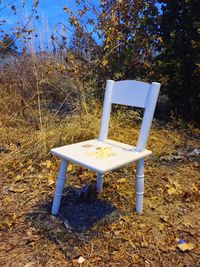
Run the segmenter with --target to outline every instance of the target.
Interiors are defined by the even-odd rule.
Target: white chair
[[[74,162],[92,170],[97,173],[97,191],[102,192],[102,182],[103,174],[109,171],[113,170],[131,162],[137,161],[136,176],[136,212],[140,214],[143,212],[144,175],[144,158],[152,153],[151,151],[145,149],[154,112],[161,84],[153,82],[151,84],[133,80],[118,81],[108,80],[106,84],[106,88],[100,130],[99,138],[64,146],[52,149],[51,152],[62,159],[58,175],[52,209],[52,214],[56,215],[58,212],[65,183],[67,166],[68,161]],[[140,131],[136,147],[119,142],[107,139],[111,107],[112,103],[144,108],[144,114]]]

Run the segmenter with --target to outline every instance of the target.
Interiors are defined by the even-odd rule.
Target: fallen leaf
[[[169,195],[173,195],[176,194],[176,188],[172,187],[170,187],[167,191]]]
[[[92,263],[97,261],[101,261],[102,259],[102,258],[98,256],[94,256],[96,257],[93,257],[93,259],[89,261]]]
[[[161,231],[165,228],[165,224],[164,223],[160,223],[162,224],[159,224],[159,230]]]
[[[36,262],[30,262],[28,263],[27,263],[23,266],[26,267],[32,267],[36,266]]]
[[[169,218],[169,217],[165,215],[161,215],[163,216],[160,216],[160,220],[164,222],[167,222]]]
[[[157,203],[149,203],[148,206],[153,210],[157,209],[155,208],[160,204]]]
[[[176,247],[172,245],[173,246],[169,246],[168,249],[168,250],[172,251],[175,251],[176,249]]]
[[[198,192],[199,190],[197,186],[193,183],[190,190],[192,191],[190,192]]]
[[[129,240],[129,243],[134,250],[136,248],[136,246],[129,238],[128,242]]]
[[[48,185],[50,186],[54,184],[55,184],[55,179],[54,181],[53,177],[49,176],[48,179]]]
[[[73,167],[72,164],[69,164],[67,170],[68,172],[72,171]]]
[[[35,170],[35,168],[31,165],[29,165],[27,169],[28,170],[30,171],[28,172],[34,172]]]
[[[23,176],[19,175],[18,175],[14,178],[15,182],[18,182],[24,179]]]
[[[192,250],[194,248],[194,244],[193,243],[189,243],[183,242],[185,243],[179,244],[177,246],[182,252],[183,250],[183,252]]]
[[[139,259],[138,255],[136,254],[132,254],[131,257],[132,258],[132,262],[133,264],[137,264]]]
[[[0,229],[4,227],[6,228],[10,228],[13,224],[13,218],[14,220],[13,216],[9,215],[5,215],[7,216],[1,217],[0,224]]]
[[[107,59],[103,59],[102,64],[104,66],[106,66],[108,64],[108,60]]]
[[[193,228],[195,226],[186,218],[182,221],[183,225],[186,225],[184,226],[189,227]]]
[[[22,193],[27,189],[25,188],[16,188],[11,186],[9,189],[10,192],[18,193]]]
[[[146,224],[142,223],[141,223],[137,226],[141,229],[142,229],[146,227]]]
[[[51,168],[52,164],[53,163],[49,160],[45,160],[47,161],[41,162],[41,165],[47,167],[49,170]]]
[[[53,163],[49,160],[47,160],[46,162],[46,166],[49,170],[51,168],[52,164]]]
[[[144,248],[148,247],[148,245],[149,245],[147,241],[143,241],[142,243],[141,241],[141,247]]]
[[[120,178],[116,181],[119,183],[125,183],[126,182],[126,178]]]

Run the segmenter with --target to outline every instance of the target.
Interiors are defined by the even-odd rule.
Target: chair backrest
[[[101,122],[99,138],[100,141],[104,141],[107,139],[108,133],[109,124],[111,108],[112,103],[115,104],[127,105],[130,106],[143,108],[145,109],[143,117],[142,124],[136,146],[137,151],[141,151],[141,150],[145,149],[155,109],[160,88],[160,84],[155,82],[151,83],[151,84],[139,81],[132,80],[118,81],[116,82],[112,80],[107,80],[104,100],[102,117]]]

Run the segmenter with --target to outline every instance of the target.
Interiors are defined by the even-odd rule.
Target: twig
[[[17,1],[18,0],[14,0],[10,2],[1,8],[0,7],[0,11],[1,11],[10,5]]]
[[[5,46],[4,45],[4,49],[8,48],[10,46],[14,43],[15,43],[16,40],[20,37],[21,37],[22,34],[30,22],[36,10],[37,9],[34,9],[31,14],[27,22],[21,30],[21,32],[15,36],[15,38],[9,43]]]
[[[106,53],[96,65],[83,77],[80,82],[82,82],[92,71],[93,73],[93,70],[97,68],[107,56],[109,56],[114,49],[122,45],[122,43],[119,44],[113,47],[110,51]]]
[[[43,123],[42,119],[41,106],[41,101],[40,97],[39,82],[38,75],[36,67],[34,65],[34,71],[36,79],[36,84],[37,96],[38,108],[39,114],[40,128],[42,136],[42,139],[43,143],[45,149],[46,147],[46,143],[44,135]]]

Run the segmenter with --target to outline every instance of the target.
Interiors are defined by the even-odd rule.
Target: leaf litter
[[[190,157],[188,161],[181,153],[182,159],[175,158],[168,161],[159,157],[164,156],[163,150],[159,151],[155,149],[155,158],[146,161],[145,174],[145,185],[144,214],[140,216],[134,213],[135,198],[134,185],[135,165],[131,164],[105,175],[103,193],[98,195],[94,188],[95,174],[73,164],[68,165],[69,177],[63,196],[59,215],[55,217],[50,214],[55,184],[58,168],[58,160],[54,158],[45,159],[39,162],[34,162],[30,160],[21,162],[17,159],[12,159],[3,169],[0,181],[2,191],[0,197],[0,266],[12,266],[16,262],[17,266],[165,266],[198,266],[199,256],[200,225],[199,214],[199,194],[200,178],[198,166],[199,162],[199,157]],[[187,156],[186,142],[190,146],[197,147],[198,140],[189,140],[182,137],[183,141],[179,145]],[[176,154],[166,150],[166,156]],[[169,146],[174,142],[172,137]],[[184,242],[179,244],[180,237]]]

